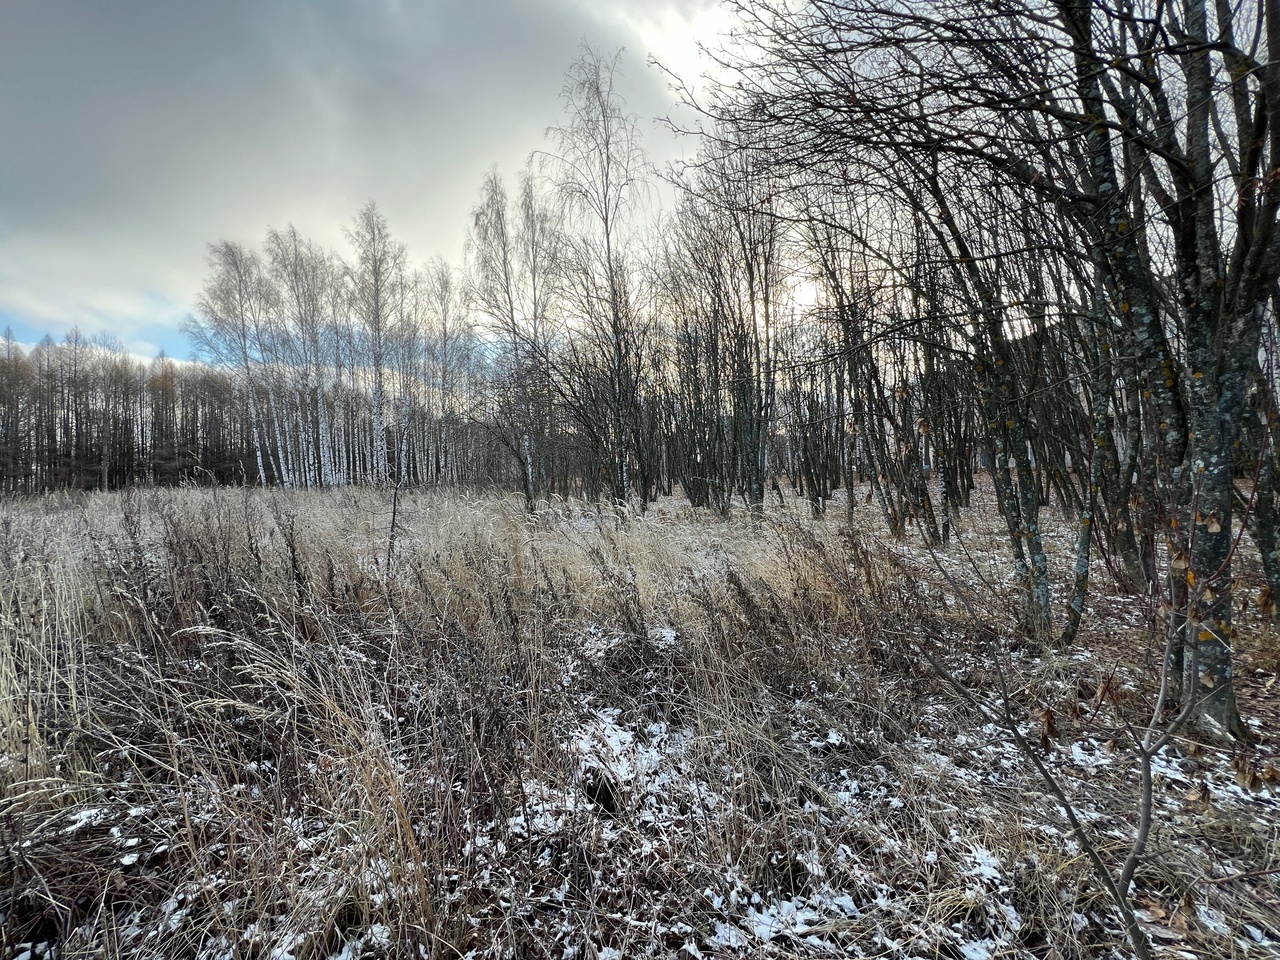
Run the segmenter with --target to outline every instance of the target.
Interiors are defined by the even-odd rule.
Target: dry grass
[[[513,500],[405,494],[393,539],[389,495],[364,489],[302,494],[219,489],[49,499],[6,504],[0,533],[0,949],[8,955],[229,958],[766,956],[1103,957],[1123,948],[1111,909],[1053,804],[1000,729],[950,693],[916,648],[938,649],[969,685],[983,690],[1004,637],[999,597],[986,599],[980,624],[962,617],[950,582],[832,516],[819,521],[784,512],[760,525],[720,522],[668,504],[648,516],[561,502],[528,517]],[[1280,935],[1273,870],[1280,864],[1272,785],[1229,793],[1230,765],[1190,756],[1168,759],[1157,849],[1135,892],[1158,943],[1203,956],[1265,956],[1251,941]],[[1048,752],[1110,857],[1124,859],[1135,788],[1118,725],[1144,705],[1141,664],[1113,665],[1084,651],[1071,657],[1009,657],[1016,700],[1032,731],[1048,705],[1058,716]],[[1219,797],[1186,799],[1200,784]]]

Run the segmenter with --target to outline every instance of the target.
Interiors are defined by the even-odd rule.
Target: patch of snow
[[[1224,915],[1219,911],[1202,904],[1196,904],[1197,919],[1208,929],[1221,936],[1230,936],[1231,932],[1226,924]]]
[[[999,859],[990,851],[979,845],[973,845],[968,858],[971,865],[966,874],[981,880],[987,880],[998,882],[1002,879]]]
[[[1260,929],[1250,924],[1245,923],[1244,928],[1248,935],[1255,943],[1266,946],[1275,946],[1280,945],[1269,937]]]
[[[1013,934],[1017,934],[1022,929],[1022,920],[1017,910],[1012,904],[1006,903],[1000,903],[997,908],[1004,914],[1008,930]]]
[[[738,928],[724,922],[717,922],[715,932],[708,942],[711,947],[731,949],[739,949],[747,947],[749,943],[747,936]]]
[[[767,943],[780,936],[808,934],[823,919],[821,914],[806,905],[802,899],[788,901],[778,901],[767,905],[762,909],[749,908],[746,921],[752,933],[758,941]]]
[[[826,872],[824,867],[822,866],[820,854],[815,847],[801,852],[796,855],[796,860],[808,873],[816,878],[821,878],[825,877]]]
[[[993,952],[997,945],[992,939],[984,939],[977,941],[971,941],[960,945],[960,950],[965,960],[991,960],[994,956]]]
[[[65,827],[62,832],[68,834],[73,833],[86,826],[99,822],[105,813],[104,808],[89,808],[70,814],[71,824]]]
[[[678,647],[680,636],[678,631],[671,627],[659,627],[648,630],[647,639],[656,647],[661,650],[669,650]]]
[[[1075,765],[1084,769],[1089,769],[1109,765],[1112,761],[1112,757],[1103,750],[1099,750],[1096,741],[1090,739],[1085,742],[1091,749],[1086,751],[1083,745],[1079,742],[1071,744],[1071,760]]]

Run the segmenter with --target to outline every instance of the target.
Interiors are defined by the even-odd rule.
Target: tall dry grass
[[[944,957],[983,940],[1029,956],[1051,943],[1064,956],[1083,956],[1117,939],[1083,861],[1052,829],[1052,804],[1029,816],[1027,782],[1005,771],[992,782],[942,769],[951,761],[925,748],[984,723],[946,690],[909,642],[956,635],[948,606],[913,572],[840,522],[782,514],[766,523],[726,523],[673,507],[648,515],[560,502],[529,516],[511,499],[404,493],[392,535],[390,494],[363,489],[310,493],[223,490],[151,491],[10,503],[0,524],[0,871],[1,947],[16,955],[163,957],[737,956],[782,943],[788,955],[911,950]],[[1007,866],[994,877],[973,864],[980,849]]]

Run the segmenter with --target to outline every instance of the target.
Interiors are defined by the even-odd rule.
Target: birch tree
[[[631,247],[639,205],[646,193],[648,170],[636,116],[627,112],[616,88],[621,51],[611,57],[586,47],[568,70],[562,95],[566,121],[549,131],[553,149],[541,155],[544,171],[554,185],[567,219],[568,237],[565,255],[566,295],[572,299],[582,324],[573,345],[575,372],[560,384],[574,389],[566,397],[584,429],[598,437],[608,485],[615,499],[624,501],[633,487],[643,500],[649,493],[632,475],[642,450],[641,384],[644,380],[644,331],[638,306],[639,277]]]
[[[522,489],[529,509],[550,490],[554,436],[550,363],[557,337],[559,284],[563,238],[556,215],[538,191],[535,179],[527,171],[521,176],[516,204],[511,203],[501,178],[495,170],[484,177],[480,201],[473,210],[469,244],[469,295],[476,310],[484,317],[496,342],[498,362],[495,383],[499,438],[518,463]]]
[[[356,216],[345,232],[353,249],[354,259],[347,271],[353,315],[360,325],[363,340],[360,360],[371,380],[371,401],[372,407],[370,477],[374,483],[385,484],[389,479],[387,377],[395,325],[403,309],[407,292],[406,253],[404,246],[392,238],[385,218],[371,200]]]
[[[267,483],[268,474],[265,456],[269,448],[269,433],[261,399],[269,388],[268,377],[264,368],[262,348],[277,298],[276,291],[267,274],[261,258],[238,243],[222,241],[209,246],[209,261],[212,272],[197,300],[196,313],[183,323],[183,330],[192,341],[198,354],[240,371],[243,380],[249,420],[254,437],[253,450],[257,471],[256,482]]]

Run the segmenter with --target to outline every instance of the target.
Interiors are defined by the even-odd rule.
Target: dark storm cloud
[[[0,323],[9,317],[59,334],[74,322],[89,332],[104,328],[142,346],[187,312],[203,275],[204,244],[223,237],[257,244],[268,226],[290,222],[328,245],[342,247],[341,227],[367,198],[375,198],[415,258],[460,256],[467,216],[484,171],[495,164],[512,176],[558,116],[563,73],[584,40],[605,51],[627,46],[622,87],[631,109],[647,118],[667,111],[666,80],[644,63],[654,38],[693,20],[711,0],[646,3],[641,0],[437,0],[429,2],[374,0],[224,0],[202,3],[168,0],[7,0],[0,37]],[[650,146],[662,152],[661,134],[651,129]]]

